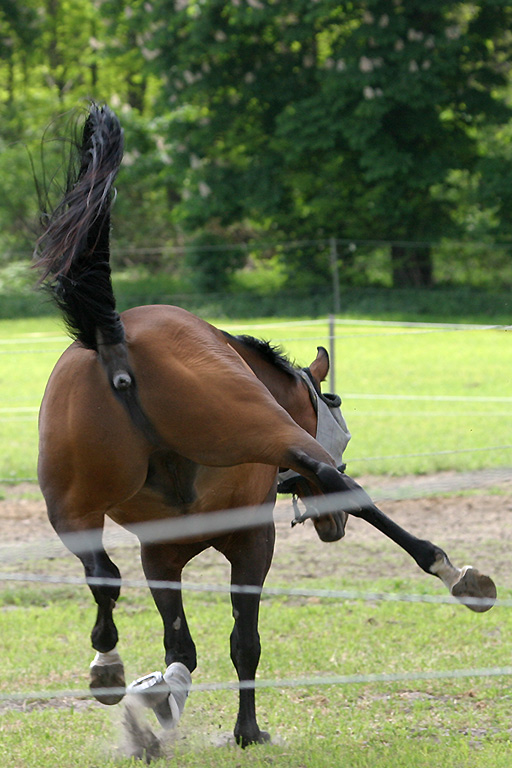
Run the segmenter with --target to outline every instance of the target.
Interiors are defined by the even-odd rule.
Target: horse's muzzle
[[[338,511],[312,519],[317,533],[320,539],[325,542],[332,542],[337,541],[344,537],[347,518],[347,514],[343,511]]]

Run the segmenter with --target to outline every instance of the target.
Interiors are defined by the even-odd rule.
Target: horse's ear
[[[309,367],[310,371],[317,382],[319,383],[325,380],[329,371],[329,356],[327,350],[321,346],[317,348],[318,352],[316,357]]]

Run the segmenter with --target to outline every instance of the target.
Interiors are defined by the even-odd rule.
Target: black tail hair
[[[114,181],[123,156],[123,132],[117,117],[108,107],[93,104],[85,121],[81,141],[74,146],[74,151],[78,156],[77,171],[69,176],[63,198],[52,212],[42,217],[43,231],[36,248],[36,266],[41,272],[40,283],[50,290],[52,296],[63,314],[71,336],[88,348],[98,350],[98,344],[118,344],[124,342],[124,329],[118,314],[112,286],[109,259],[110,210]]]
[[[139,399],[135,377],[130,365],[123,323],[117,311],[111,280],[109,257],[110,211],[114,181],[123,156],[123,132],[117,117],[108,107],[93,104],[85,121],[81,140],[74,143],[74,152],[78,154],[75,172],[70,171],[64,195],[52,213],[43,216],[43,231],[36,249],[37,260],[35,266],[41,273],[40,283],[50,290],[52,296],[62,312],[71,336],[85,347],[96,351],[116,396],[124,405],[133,421],[151,443],[157,446],[165,445],[143,410]]]

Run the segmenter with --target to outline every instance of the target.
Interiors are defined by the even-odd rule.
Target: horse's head
[[[323,347],[318,347],[318,354],[310,366],[298,371],[309,393],[309,399],[316,416],[316,429],[315,438],[332,457],[340,471],[344,471],[343,454],[351,436],[341,412],[341,399],[337,394],[321,393],[321,383],[326,379],[329,369],[329,355]],[[292,524],[303,522],[308,518],[312,518],[319,538],[324,541],[336,541],[343,537],[347,515],[342,509],[325,514],[320,514],[315,506],[313,497],[321,495],[320,490],[311,482],[292,470],[280,472],[278,492],[293,494],[296,517]],[[305,513],[301,515],[296,504],[297,497],[303,501],[306,507]]]

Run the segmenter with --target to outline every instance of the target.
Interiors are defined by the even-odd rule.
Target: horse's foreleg
[[[258,627],[260,594],[252,594],[234,590],[231,595],[234,623],[230,639],[231,657],[241,683],[252,683],[255,679],[256,672],[260,657],[261,648]],[[236,587],[240,585],[262,586],[272,559],[275,533],[272,525],[253,531],[248,531],[236,537],[235,545],[223,552],[232,564],[232,584]],[[263,743],[269,741],[270,737],[268,733],[260,730],[256,719],[254,687],[242,687],[239,693],[239,710],[234,732],[237,743],[244,747],[252,743]]]
[[[181,581],[182,571],[187,562],[204,548],[203,544],[194,545],[163,543],[143,544],[141,548],[141,559],[145,575],[148,581],[153,598],[162,618],[164,629],[165,662],[168,666],[175,662],[182,662],[192,674],[197,664],[196,649],[188,627],[182,600]],[[164,582],[163,587],[157,582]]]
[[[240,683],[250,683],[255,680],[255,676],[260,657],[261,648],[259,634],[257,629],[259,609],[259,595],[232,594],[234,625],[230,638],[231,658],[236,670]],[[260,730],[256,719],[255,690],[251,687],[242,687],[239,693],[239,709],[234,731],[235,738],[238,744],[244,748],[252,743],[263,743],[271,738],[267,732]],[[234,577],[234,583],[239,584],[238,578]]]

